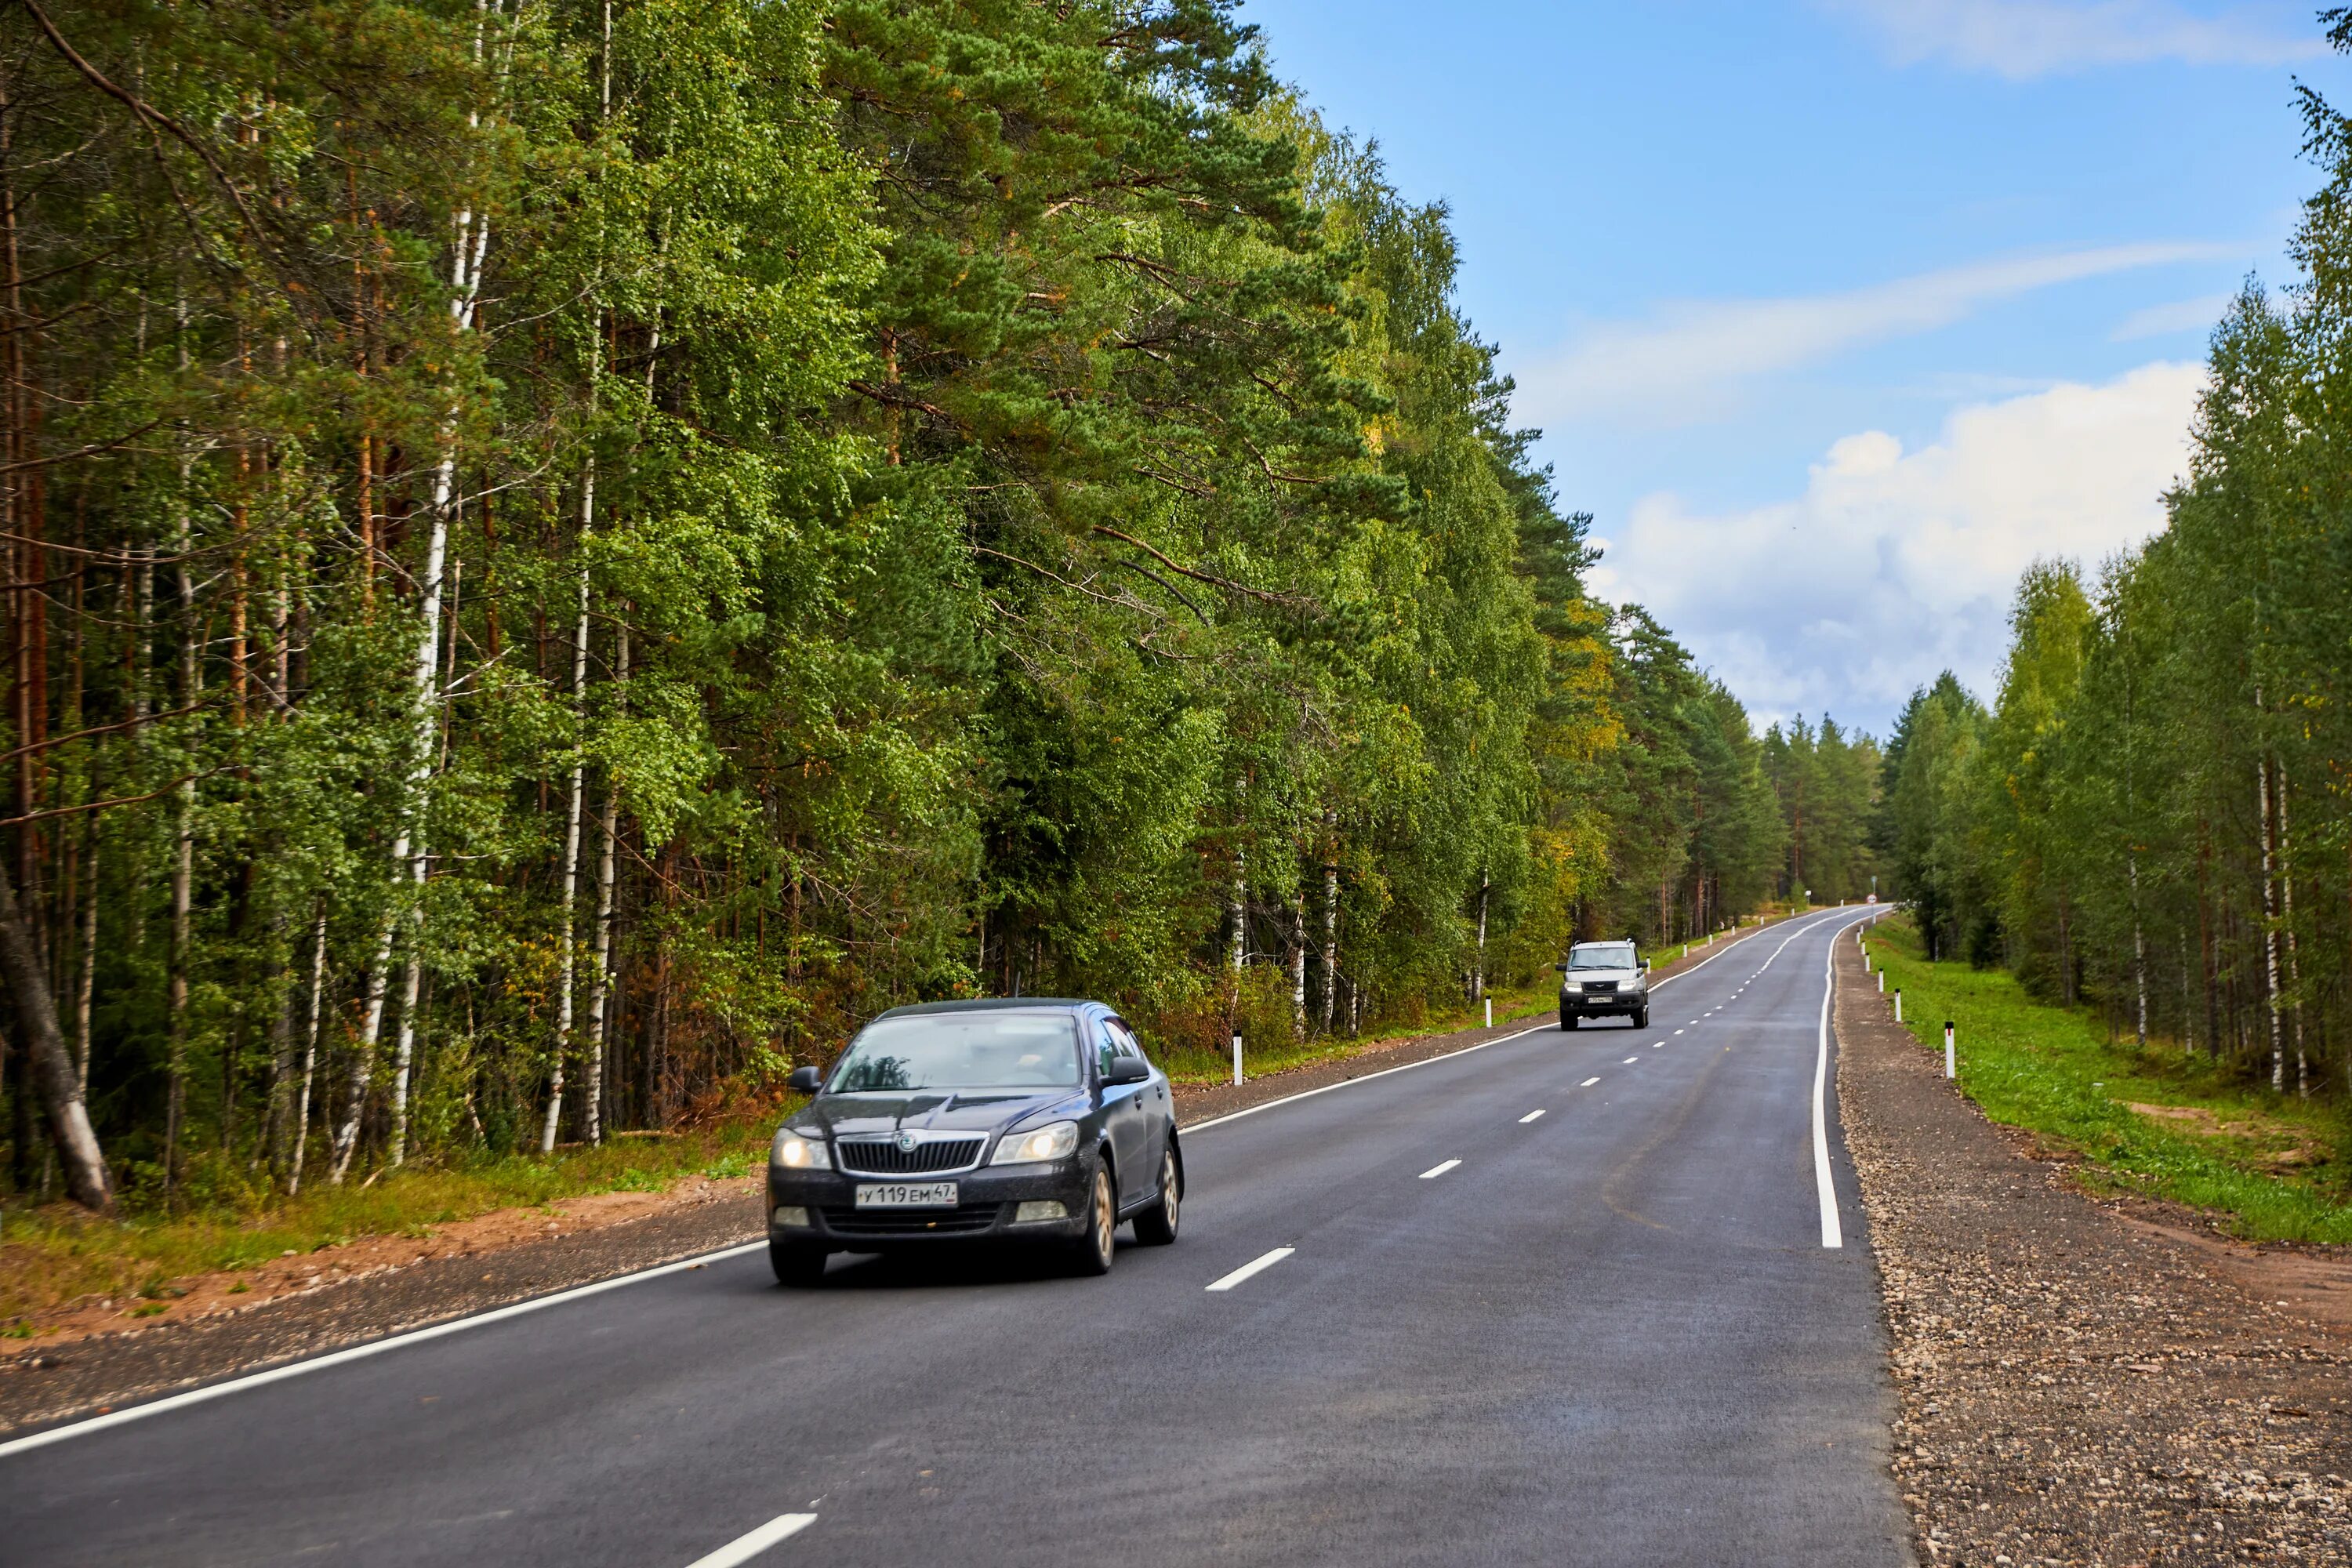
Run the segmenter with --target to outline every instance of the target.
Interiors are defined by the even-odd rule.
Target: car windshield
[[[983,1088],[1075,1088],[1082,1082],[1075,1018],[1066,1014],[989,1011],[920,1015],[877,1020],[854,1040],[835,1069],[829,1088],[835,1093]]]
[[[1571,950],[1569,965],[1572,969],[1627,970],[1636,967],[1635,947],[1632,942],[1580,943]]]

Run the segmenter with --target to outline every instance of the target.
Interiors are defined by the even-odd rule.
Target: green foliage
[[[1941,1054],[1943,1020],[1958,1024],[1959,1087],[1995,1121],[2027,1129],[2089,1161],[2098,1184],[2221,1212],[2247,1240],[2352,1241],[2352,1195],[2342,1162],[2352,1153],[2352,1129],[2340,1104],[2283,1102],[2233,1082],[2203,1059],[2174,1051],[2155,1054],[2116,1044],[2095,1013],[2036,1000],[2013,976],[1953,961],[1927,963],[1917,930],[1906,921],[1876,927],[1867,945],[1891,986],[1903,991],[1907,1026],[1925,1048]]]
[[[1404,202],[1375,157],[1284,93],[1223,0],[718,4],[655,0],[235,0],[200,11],[107,0],[65,17],[81,69],[23,12],[0,19],[26,399],[9,404],[9,530],[21,544],[16,714],[20,815],[18,875],[89,1078],[93,1118],[139,1208],[243,1212],[393,1163],[455,1165],[694,1118],[758,1091],[891,1004],[971,993],[1083,993],[1114,999],[1168,1052],[1212,1050],[1239,1020],[1269,1054],[1443,1015],[1532,980],[1576,933],[1635,928],[1657,942],[1715,928],[1774,890],[1801,809],[1806,876],[1853,880],[1864,743],[1801,727],[1801,790],[1734,699],[1642,611],[1590,597],[1586,535],[1507,421],[1511,387],[1454,300],[1458,256],[1443,208]],[[38,1188],[37,1131],[17,1116],[13,1184]],[[137,112],[90,78],[137,84]]]

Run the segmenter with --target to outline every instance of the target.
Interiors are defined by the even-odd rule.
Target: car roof
[[[961,1013],[1022,1010],[1077,1012],[1091,1009],[1109,1011],[1104,1004],[1085,999],[1048,997],[1018,997],[1014,998],[967,998],[908,1005],[888,1009],[877,1018]]]

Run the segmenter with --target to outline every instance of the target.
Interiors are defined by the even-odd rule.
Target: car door
[[[1106,1122],[1118,1179],[1120,1205],[1124,1207],[1151,1190],[1156,1177],[1155,1149],[1150,1146],[1150,1119],[1147,1108],[1155,1087],[1149,1079],[1123,1084],[1109,1083],[1113,1065],[1123,1059],[1142,1060],[1141,1054],[1133,1038],[1117,1021],[1104,1016],[1094,1021],[1098,1039],[1097,1058]]]

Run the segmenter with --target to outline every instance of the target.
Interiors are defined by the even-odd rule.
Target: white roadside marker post
[[[1243,1037],[1237,1030],[1233,1037],[1233,1083],[1237,1086],[1243,1082]]]
[[[1885,990],[1885,973],[1883,969],[1876,972],[1877,979],[1877,990],[1883,995]]]
[[[1954,1022],[1947,1020],[1944,1026],[1945,1037],[1946,1076],[1948,1079],[1956,1079],[1956,1033]]]
[[[1487,1029],[1491,1029],[1493,1026],[1492,1008],[1492,1000],[1489,996],[1485,1002],[1485,1026]]]
[[[1899,987],[1894,992],[1895,1021],[1898,1024],[1902,1023],[1902,993]]]

